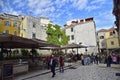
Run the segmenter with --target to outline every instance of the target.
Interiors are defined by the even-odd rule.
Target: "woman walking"
[[[64,63],[62,55],[61,57],[60,55],[59,59],[60,71],[62,74],[64,71]]]

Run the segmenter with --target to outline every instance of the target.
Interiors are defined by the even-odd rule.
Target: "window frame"
[[[111,45],[114,45],[114,41],[111,41]]]
[[[5,21],[5,26],[10,26],[10,21]]]
[[[104,39],[104,36],[100,36],[100,39]]]
[[[72,28],[71,26],[71,32],[75,31],[74,30],[73,26]]]
[[[71,35],[71,40],[74,40],[74,35]]]
[[[15,21],[13,26],[16,27],[18,27],[18,22]]]
[[[33,24],[33,28],[36,28],[36,24],[34,22]]]
[[[33,32],[32,34],[32,38],[36,38],[36,33]]]

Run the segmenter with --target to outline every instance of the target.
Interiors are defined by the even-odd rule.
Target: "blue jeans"
[[[64,67],[62,66],[60,66],[59,70],[60,68],[60,72],[64,72]]]

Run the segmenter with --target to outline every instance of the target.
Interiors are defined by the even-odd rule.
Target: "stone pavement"
[[[21,80],[30,79],[30,78],[38,76],[47,74],[51,72],[52,71],[45,69],[41,69],[43,70],[36,70],[31,72],[25,73],[19,75],[19,73],[16,77],[16,74],[14,78],[16,80]],[[65,70],[69,68],[71,68],[71,65],[73,67],[81,64],[80,63],[79,61],[75,63],[65,63],[65,67],[64,68]],[[59,70],[58,66],[56,69],[56,72],[60,71]]]
[[[33,74],[28,73],[27,75],[16,77],[15,80],[120,80],[120,76],[116,76],[115,74],[120,72],[120,65],[111,65],[113,66],[109,68],[105,66],[107,65],[103,64],[98,64],[100,65],[92,64],[94,65],[90,65],[84,66],[78,65],[77,64],[75,68],[67,68],[64,73],[60,73],[57,71],[56,70],[56,75],[53,79],[51,76],[52,74],[46,70],[34,72]],[[45,73],[45,71],[49,73],[45,74],[41,74],[41,73]]]

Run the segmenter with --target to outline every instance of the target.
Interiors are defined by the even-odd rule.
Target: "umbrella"
[[[78,44],[74,43],[70,43],[72,44],[69,44],[65,46],[61,47],[61,49],[65,49],[65,54],[68,48],[69,49],[77,48],[77,54],[78,52],[78,48],[86,48],[88,47]]]
[[[86,48],[86,46],[77,44],[76,43],[73,43],[69,44],[65,46],[61,47],[62,49],[67,48]]]

